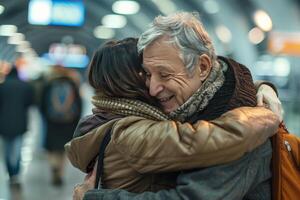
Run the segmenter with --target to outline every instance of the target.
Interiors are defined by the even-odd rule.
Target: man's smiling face
[[[164,112],[169,113],[175,110],[185,102],[186,102],[201,85],[202,81],[200,77],[200,68],[196,67],[194,72],[191,74],[188,73],[180,56],[180,51],[174,46],[166,42],[168,38],[167,36],[163,36],[155,41],[143,50],[143,65],[147,75],[146,85],[149,87],[149,91],[150,95],[156,97],[161,105]]]

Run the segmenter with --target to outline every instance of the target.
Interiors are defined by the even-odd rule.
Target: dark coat
[[[7,138],[13,138],[26,132],[27,128],[27,120],[28,122],[27,112],[29,107],[33,102],[33,89],[30,84],[19,79],[16,72],[11,72],[7,77],[4,83],[0,84],[0,135],[1,135]]]

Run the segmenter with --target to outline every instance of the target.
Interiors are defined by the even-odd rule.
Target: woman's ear
[[[199,56],[198,65],[200,71],[199,75],[202,82],[206,80],[206,79],[210,73],[212,66],[211,60],[209,56],[205,54],[201,54],[203,55]]]

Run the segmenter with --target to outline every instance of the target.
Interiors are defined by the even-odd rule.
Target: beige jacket
[[[270,111],[264,108],[257,108],[243,107],[227,112],[217,119],[212,121],[199,121],[193,125],[186,123],[181,123],[169,120],[163,121],[156,121],[132,116],[110,121],[93,130],[82,136],[75,138],[65,145],[67,155],[73,165],[81,170],[85,172],[89,163],[97,156],[99,147],[104,135],[106,129],[111,128],[112,138],[106,149],[104,163],[103,183],[106,188],[121,188],[133,192],[155,191],[166,188],[171,188],[174,184],[174,177],[163,178],[161,173],[172,172],[221,164],[235,160],[239,158],[263,143],[271,136],[275,134],[279,124],[277,116]],[[162,174],[165,176],[170,176],[167,174]]]

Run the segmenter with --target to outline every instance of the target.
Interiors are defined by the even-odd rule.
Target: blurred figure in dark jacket
[[[4,143],[5,161],[11,183],[18,183],[18,175],[20,171],[21,150],[22,142],[22,138],[27,129],[28,113],[27,114],[28,109],[33,102],[33,89],[30,84],[26,82],[21,80],[18,76],[18,72],[16,68],[12,67],[11,71],[7,76],[5,80],[0,86],[0,134],[3,138]]]
[[[52,184],[55,186],[61,186],[63,182],[63,177],[64,165],[66,158],[64,151],[64,144],[72,138],[73,133],[80,118],[82,109],[81,98],[79,92],[79,74],[62,66],[54,66],[48,76],[42,92],[41,110],[46,128],[45,147],[47,151],[49,161],[52,172]]]

